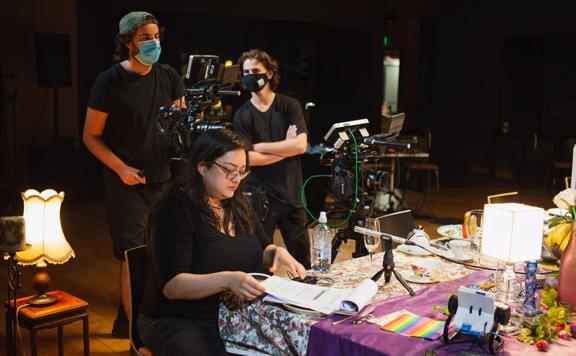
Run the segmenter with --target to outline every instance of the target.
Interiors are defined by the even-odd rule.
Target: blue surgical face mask
[[[151,40],[142,41],[137,43],[139,51],[134,57],[141,63],[147,66],[151,66],[158,61],[161,53],[161,49],[160,42],[157,40],[153,39]]]

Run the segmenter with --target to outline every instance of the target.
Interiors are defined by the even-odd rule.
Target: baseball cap
[[[119,33],[120,35],[128,33],[136,29],[141,26],[147,21],[152,20],[156,20],[156,18],[151,14],[147,12],[139,11],[135,11],[129,13],[122,17],[119,23]]]

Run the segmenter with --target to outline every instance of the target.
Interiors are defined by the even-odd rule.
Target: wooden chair
[[[487,203],[489,204],[504,203],[518,203],[519,201],[519,196],[518,192],[505,192],[507,193],[503,193],[492,195],[487,196]]]
[[[544,183],[544,188],[546,188],[548,181],[549,176],[551,175],[552,179],[552,188],[556,190],[556,184],[557,180],[556,179],[560,170],[569,170],[573,167],[571,162],[563,161],[556,161],[556,160],[551,162],[547,169],[545,176]]]
[[[142,245],[125,251],[125,256],[127,263],[129,275],[129,279],[131,306],[129,333],[130,341],[132,350],[138,355],[142,356],[153,355],[144,345],[138,334],[137,322],[139,314],[139,310],[143,300],[144,294],[144,290],[147,277],[148,262],[147,245]]]
[[[428,159],[423,160],[410,161],[404,164],[403,167],[406,171],[406,180],[409,181],[410,173],[415,171],[427,174],[426,175],[427,184],[426,188],[429,192],[431,188],[431,176],[434,175],[435,181],[435,188],[438,193],[440,188],[439,179],[439,165],[435,163]],[[428,131],[425,137],[421,140],[422,142],[421,149],[425,151],[430,152],[432,144],[432,135],[431,131]]]

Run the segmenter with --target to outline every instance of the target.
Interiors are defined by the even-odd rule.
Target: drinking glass
[[[483,209],[474,209],[467,212],[464,224],[464,228],[466,229],[467,235],[471,242],[471,251],[472,251],[475,264],[479,264],[480,260],[482,236],[482,231]]]
[[[364,244],[369,253],[370,257],[369,272],[369,276],[371,273],[372,257],[380,243],[380,238],[369,235],[363,235],[364,239]],[[365,228],[372,230],[380,231],[380,223],[378,219],[374,218],[366,218],[365,223]]]

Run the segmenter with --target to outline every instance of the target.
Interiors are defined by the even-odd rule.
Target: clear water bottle
[[[332,239],[333,237],[331,229],[327,225],[327,221],[326,212],[322,211],[320,214],[319,222],[316,226],[313,231],[311,245],[311,265],[313,270],[321,273],[325,273],[329,271],[331,263],[331,259]]]

